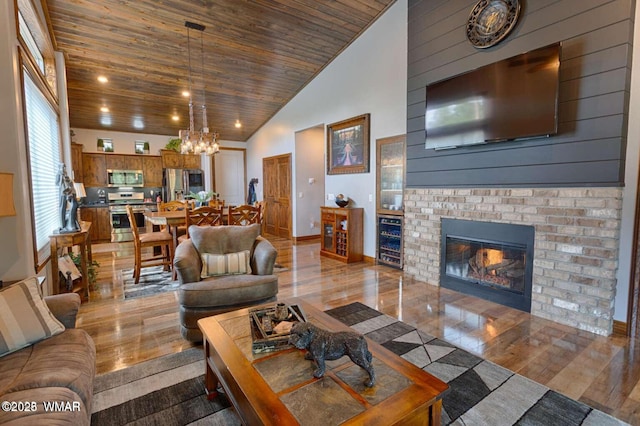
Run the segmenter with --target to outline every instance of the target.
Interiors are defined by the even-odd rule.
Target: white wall
[[[324,182],[325,165],[323,161],[325,145],[324,140],[324,126],[320,125],[312,128],[300,131],[295,133],[295,144],[296,160],[294,170],[295,177],[293,195],[293,205],[296,219],[293,223],[292,235],[296,237],[320,235],[320,213],[318,206],[324,204],[325,187]],[[309,183],[311,178],[314,183]]]
[[[30,193],[24,133],[20,81],[21,72],[18,62],[16,31],[14,19],[14,1],[0,1],[0,129],[2,129],[2,154],[0,158],[0,172],[14,173],[13,187],[15,208],[18,215],[11,217],[0,217],[0,236],[2,240],[0,247],[0,279],[5,280],[21,279],[35,273],[30,213]]]
[[[328,124],[366,113],[371,113],[370,173],[325,176],[325,193],[343,193],[354,201],[354,206],[365,208],[364,255],[375,257],[376,226],[375,219],[375,139],[406,133],[407,57],[407,0],[399,0],[381,17],[284,107],[266,124],[248,140],[248,176],[262,176],[262,158],[292,152],[294,165],[297,161],[295,149],[295,132],[312,127],[320,123]],[[325,205],[335,206],[334,202],[325,198]],[[263,199],[261,186],[257,198]],[[297,222],[295,206],[293,224]],[[308,160],[325,162],[324,158]],[[369,193],[374,198],[369,202]],[[295,174],[292,180],[296,182]]]
[[[110,138],[113,140],[114,152],[124,154],[135,154],[135,140],[149,141],[150,146],[150,154],[155,155],[159,155],[161,149],[164,149],[169,140],[179,136],[136,133],[118,132],[114,131],[76,128],[72,128],[75,133],[75,142],[84,146],[83,152],[97,152],[97,139],[102,138]],[[242,142],[219,140],[220,144],[226,147],[245,148],[246,144]]]

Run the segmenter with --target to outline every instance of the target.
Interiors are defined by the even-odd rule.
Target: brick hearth
[[[405,190],[405,228],[404,235],[405,271],[419,280],[435,285],[440,283],[440,221],[442,217],[530,225],[535,226],[534,269],[531,314],[602,335],[610,335],[612,331],[622,200],[622,188],[506,189],[409,189]]]

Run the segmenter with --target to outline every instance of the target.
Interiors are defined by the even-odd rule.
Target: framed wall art
[[[327,125],[327,175],[361,173],[368,173],[370,160],[369,158],[370,148],[370,115],[369,113],[338,122]]]

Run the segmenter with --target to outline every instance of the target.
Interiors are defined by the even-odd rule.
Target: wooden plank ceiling
[[[69,0],[44,0],[57,49],[65,53],[71,127],[167,135],[174,135],[189,126],[188,100],[180,94],[189,87],[186,20],[204,25],[205,31],[190,30],[191,70],[194,105],[201,106],[203,98],[202,80],[210,130],[218,131],[222,140],[245,141],[283,106],[335,57],[383,13],[396,0]],[[195,128],[201,128],[201,110],[195,107]],[[103,85],[96,80],[99,75],[107,76],[109,82]],[[239,130],[234,125],[237,119],[243,124]],[[100,112],[100,107],[108,107],[109,113]],[[179,116],[179,121],[171,120],[174,114]]]

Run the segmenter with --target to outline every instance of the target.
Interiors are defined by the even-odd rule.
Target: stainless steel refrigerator
[[[162,200],[166,202],[178,199],[182,199],[192,192],[197,193],[204,190],[204,175],[202,170],[198,169],[184,169],[168,168],[163,170],[163,177]]]

